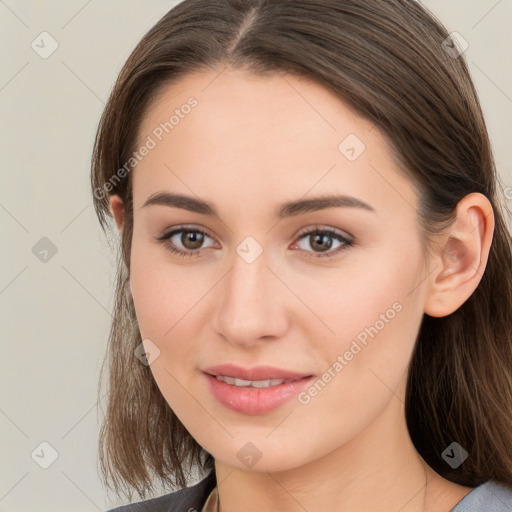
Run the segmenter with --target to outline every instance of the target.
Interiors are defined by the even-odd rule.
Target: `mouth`
[[[225,407],[236,412],[249,415],[265,414],[284,405],[300,392],[306,385],[310,384],[314,376],[310,374],[299,374],[284,370],[268,367],[260,367],[256,369],[244,370],[239,367],[234,368],[225,366],[214,370],[210,368],[203,372],[207,380],[208,386],[214,398]],[[247,378],[248,374],[253,378]],[[262,374],[266,378],[261,378]]]

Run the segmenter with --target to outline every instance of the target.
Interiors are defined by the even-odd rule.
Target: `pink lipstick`
[[[207,368],[203,371],[208,382],[209,387],[217,401],[231,410],[245,414],[252,415],[263,414],[276,409],[294,397],[313,380],[313,374],[300,373],[269,366],[262,366],[251,368],[244,368],[230,364],[226,364]]]

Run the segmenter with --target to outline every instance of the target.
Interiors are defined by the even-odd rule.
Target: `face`
[[[300,466],[348,444],[383,414],[404,379],[424,310],[425,293],[422,249],[417,214],[418,199],[410,180],[400,171],[378,129],[354,113],[344,102],[316,83],[288,75],[261,78],[239,70],[220,73],[203,72],[190,75],[164,90],[150,107],[140,127],[138,148],[144,144],[151,148],[133,171],[134,226],[131,257],[130,286],[145,347],[157,355],[150,367],[164,398],[194,438],[216,459],[237,468],[249,469],[243,455],[251,452],[263,455],[253,470],[278,471]],[[251,370],[266,366],[275,368],[269,373],[242,374],[257,381],[282,376],[280,369],[295,373],[294,382],[275,383],[270,388],[242,387],[218,381],[204,372],[224,363]],[[187,195],[190,203],[165,200],[161,194]],[[346,196],[336,204],[311,202],[326,197]],[[191,208],[191,201],[206,201],[210,208]],[[172,128],[165,124],[174,113]],[[232,369],[216,372],[229,376]],[[160,200],[146,203],[160,194]]]

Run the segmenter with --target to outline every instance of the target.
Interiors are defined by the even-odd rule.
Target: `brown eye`
[[[198,229],[187,229],[182,228],[178,229],[175,229],[157,238],[170,252],[177,254],[180,256],[193,256],[199,254],[202,248],[209,246],[203,246],[206,238],[211,239],[208,234]]]
[[[293,248],[298,247],[306,252],[308,256],[317,257],[331,257],[336,255],[354,245],[354,241],[348,239],[335,231],[322,229],[317,229],[302,234],[299,238],[299,242],[295,243]],[[340,244],[331,251],[330,250],[333,246],[334,241],[338,242]],[[300,245],[303,240],[306,240],[306,247]],[[308,250],[308,246],[314,251]]]
[[[200,248],[203,243],[204,239],[204,234],[200,232],[196,231],[182,231],[181,241],[182,245],[187,249],[191,250],[195,250]]]
[[[328,235],[322,234],[318,234],[314,233],[316,234],[309,235],[310,239],[310,246],[314,249],[322,252],[326,251],[330,249],[332,245],[332,238]]]

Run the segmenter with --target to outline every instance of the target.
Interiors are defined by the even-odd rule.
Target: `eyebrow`
[[[364,209],[368,211],[375,212],[374,208],[368,204],[352,196],[342,195],[325,195],[317,197],[288,202],[280,206],[276,213],[277,219],[282,219],[329,208],[336,207],[343,207]],[[148,197],[142,206],[142,208],[153,205],[158,205],[179,208],[201,214],[218,217],[218,213],[215,207],[209,202],[189,196],[166,192],[158,192]]]

